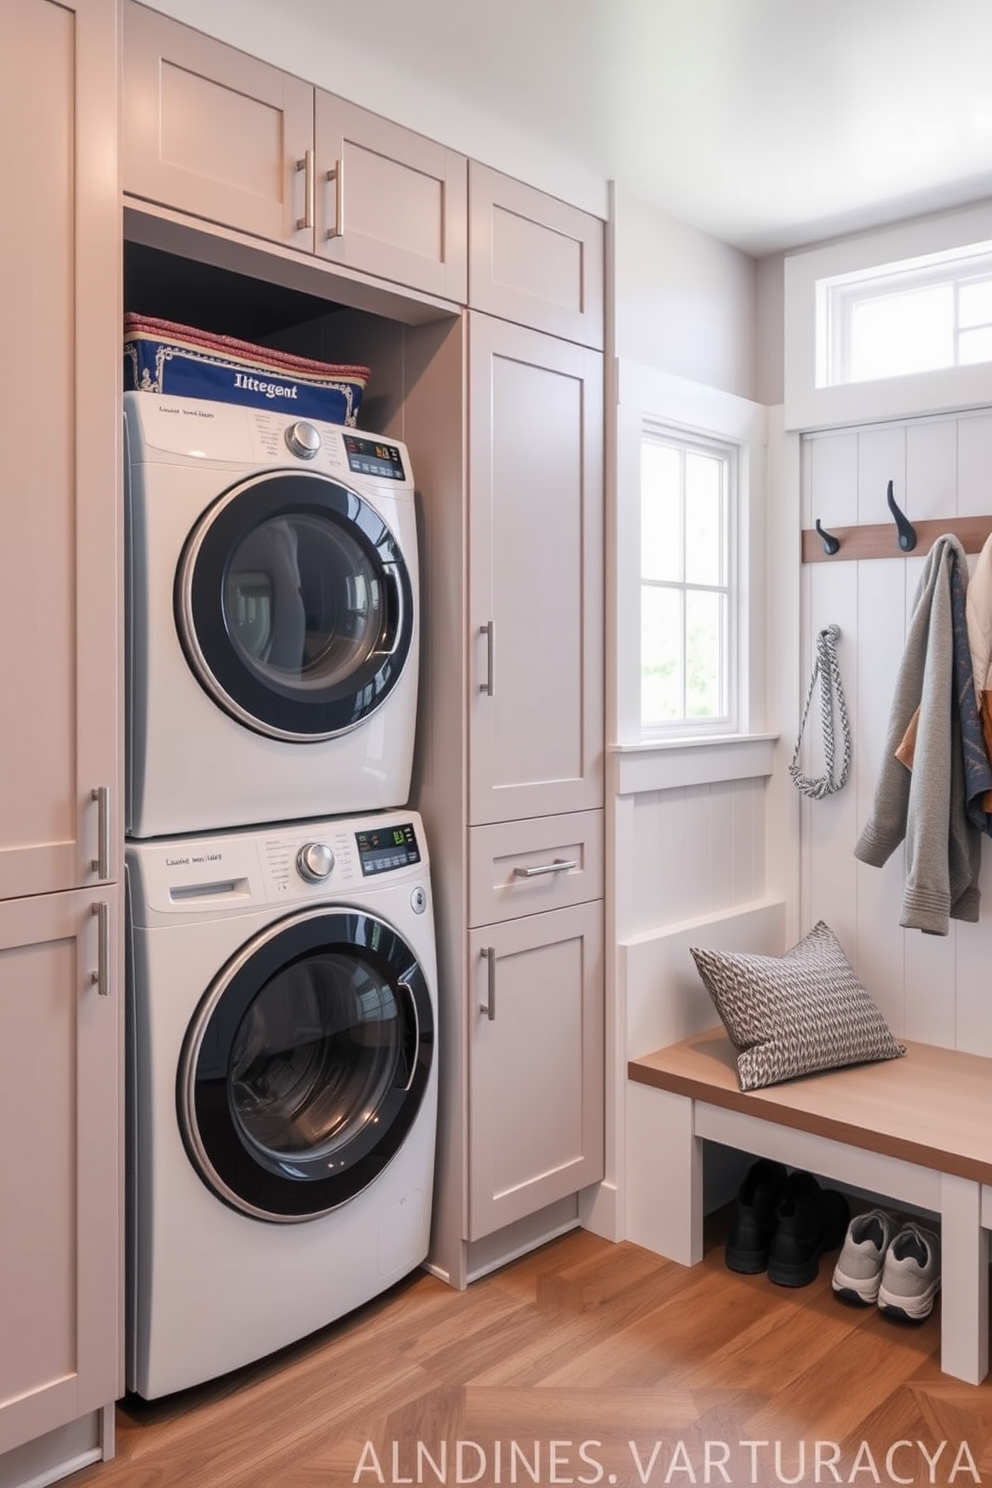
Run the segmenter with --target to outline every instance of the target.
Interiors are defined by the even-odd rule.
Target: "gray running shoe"
[[[833,1274],[832,1289],[842,1299],[866,1305],[877,1304],[886,1253],[899,1228],[899,1217],[886,1209],[877,1208],[852,1218]]]
[[[941,1283],[940,1240],[937,1233],[910,1220],[901,1229],[892,1242],[886,1254],[878,1296],[878,1308],[887,1314],[913,1321],[923,1320],[929,1315]]]

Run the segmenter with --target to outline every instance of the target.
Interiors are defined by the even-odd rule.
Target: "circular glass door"
[[[420,1109],[432,1069],[435,1021],[426,982],[416,957],[399,934],[384,922],[359,912],[318,909],[275,924],[246,945],[210,986],[187,1032],[178,1072],[177,1097],[180,1126],[188,1153],[205,1183],[230,1206],[259,1219],[289,1221],[311,1219],[343,1204],[373,1182],[397,1152]]]
[[[175,588],[176,623],[185,654],[200,683],[228,713],[258,733],[303,743],[329,738],[361,723],[383,703],[400,677],[409,655],[414,629],[413,596],[408,567],[391,531],[368,503],[352,491],[317,473],[262,475],[225,493],[201,518],[188,539],[178,567]]]

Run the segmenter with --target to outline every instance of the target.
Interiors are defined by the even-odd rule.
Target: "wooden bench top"
[[[707,1103],[951,1174],[992,1185],[992,1059],[907,1041],[905,1057],[825,1072],[750,1092],[739,1091],[732,1047],[723,1029],[716,1028],[628,1062],[629,1079]]]

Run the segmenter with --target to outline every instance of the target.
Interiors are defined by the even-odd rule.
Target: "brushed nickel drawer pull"
[[[335,224],[333,228],[327,229],[325,235],[328,240],[344,236],[344,163],[343,158],[336,161],[334,169],[327,171],[326,178],[328,182],[333,181],[335,185]]]
[[[98,826],[97,857],[91,859],[91,870],[96,873],[99,879],[105,881],[110,878],[110,792],[108,787],[102,786],[92,789],[90,798],[98,804]]]
[[[578,868],[578,861],[574,859],[570,860],[556,859],[550,863],[532,867],[514,867],[514,876],[525,879],[572,870]]]
[[[304,198],[304,216],[296,221],[297,230],[312,230],[314,226],[315,210],[314,157],[314,149],[307,149],[304,157],[296,162],[296,171],[305,171]]]
[[[480,684],[479,690],[490,697],[494,697],[495,675],[495,650],[494,621],[490,620],[479,628],[479,633],[487,637],[487,669],[486,680]]]
[[[489,1021],[494,1021],[496,1014],[496,947],[483,947],[480,955],[488,961],[487,978],[487,1002],[479,1004],[479,1011],[487,1014]]]
[[[92,911],[98,921],[98,956],[97,969],[90,973],[91,983],[97,987],[98,995],[109,996],[109,962],[110,946],[109,923],[109,904],[103,901],[93,905]]]

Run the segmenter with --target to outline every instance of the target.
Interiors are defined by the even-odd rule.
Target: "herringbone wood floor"
[[[150,1405],[130,1398],[118,1408],[118,1456],[77,1476],[78,1488],[331,1488],[354,1483],[602,1484],[844,1482],[863,1484],[992,1482],[992,1382],[974,1389],[939,1374],[939,1313],[913,1327],[838,1302],[828,1288],[833,1258],[824,1258],[816,1284],[793,1291],[725,1270],[717,1221],[703,1263],[689,1271],[626,1243],[615,1246],[578,1230],[459,1293],[421,1272],[344,1321],[267,1361],[208,1386]]]

